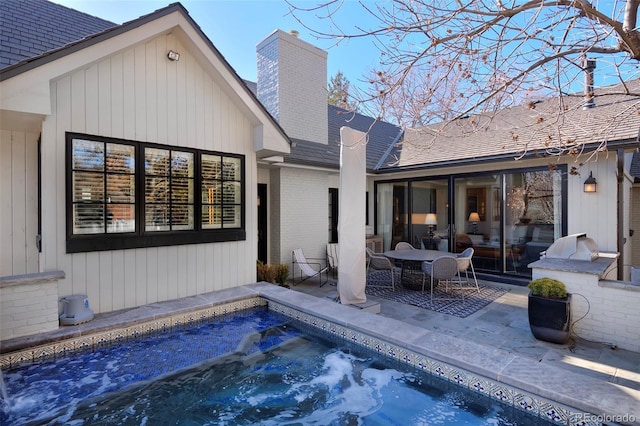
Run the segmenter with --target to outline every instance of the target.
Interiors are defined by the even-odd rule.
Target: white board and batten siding
[[[580,169],[580,175],[571,175],[567,176],[568,184],[568,234],[585,233],[596,242],[600,251],[617,252],[617,224],[616,207],[618,197],[616,165],[616,155],[611,155],[607,158],[602,154],[598,159],[587,164]],[[590,170],[597,181],[597,193],[585,193],[583,189],[584,181],[588,178]],[[568,164],[569,168],[573,164]]]
[[[249,120],[206,70],[173,35],[168,33],[61,77],[52,83],[52,115],[45,120],[42,139],[43,172],[43,261],[45,270],[64,270],[67,277],[59,282],[59,295],[86,294],[95,313],[104,312],[213,291],[254,282],[257,250],[255,209],[256,189],[257,169],[253,143],[253,129]],[[245,155],[246,221],[247,241],[159,247],[70,254],[66,254],[65,201],[65,135],[67,131],[145,142],[151,142]],[[179,51],[181,55],[179,62],[167,61],[166,51],[170,49]]]
[[[39,272],[38,267],[38,252],[36,238],[38,231],[37,227],[38,195],[37,147],[39,134],[5,129],[0,129],[0,239],[2,243],[0,249],[0,276],[12,276]]]

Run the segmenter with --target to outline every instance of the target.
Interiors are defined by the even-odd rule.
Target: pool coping
[[[637,396],[626,394],[629,390],[603,380],[535,362],[530,359],[505,351],[429,330],[313,296],[267,283],[257,283],[244,286],[106,314],[100,314],[91,322],[71,327],[62,327],[54,332],[1,342],[0,367],[65,352],[104,344],[109,341],[123,339],[240,309],[267,304],[269,308],[340,337],[346,339],[433,374],[559,424],[578,425],[598,425],[603,423],[640,424],[640,409]],[[631,422],[624,422],[624,414],[633,418]]]

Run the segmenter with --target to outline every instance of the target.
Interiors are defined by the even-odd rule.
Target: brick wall
[[[53,274],[29,274],[23,276],[3,277],[0,287],[0,341],[47,331],[57,330],[59,324],[58,309],[58,278],[64,278],[64,273],[60,276]]]
[[[568,292],[572,294],[571,307],[572,322],[574,322],[573,330],[577,336],[592,341],[615,345],[621,348],[640,353],[640,309],[640,287],[623,281],[600,280],[597,275],[582,273],[533,268],[533,278],[548,277],[557,279],[565,283]]]
[[[279,105],[278,98],[279,81],[278,56],[278,37],[269,36],[257,46],[257,95],[261,102],[271,114],[276,121],[280,121]]]
[[[282,232],[281,219],[281,209],[279,208],[281,204],[280,196],[281,176],[281,169],[273,169],[270,174],[270,184],[269,188],[270,194],[270,201],[272,208],[270,208],[269,230],[270,236],[269,243],[270,241],[269,263],[276,264],[284,262],[281,257],[281,236]],[[289,262],[286,258],[285,262]]]
[[[309,141],[328,144],[327,78],[327,52],[281,30],[277,30],[257,45],[257,83],[258,97],[290,137]]]
[[[327,173],[301,169],[280,169],[280,195],[281,199],[279,217],[280,237],[280,259],[275,261],[286,263],[291,263],[291,251],[296,248],[302,248],[305,256],[325,258],[328,239],[328,194]]]

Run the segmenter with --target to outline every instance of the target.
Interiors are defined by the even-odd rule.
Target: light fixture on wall
[[[480,223],[480,218],[478,212],[471,212],[469,216],[468,221],[472,223],[473,228],[473,234],[477,234],[477,226],[479,221]]]
[[[179,61],[180,57],[180,54],[177,52],[172,50],[168,50],[170,51],[167,54],[167,58],[172,61]]]
[[[597,192],[597,183],[596,179],[592,176],[592,172],[590,172],[590,174],[588,178],[584,181],[584,192],[592,193]]]

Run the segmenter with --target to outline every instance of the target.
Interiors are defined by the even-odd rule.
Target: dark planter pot
[[[560,344],[565,343],[569,340],[571,320],[570,315],[570,306],[571,294],[568,294],[567,299],[552,299],[536,296],[529,293],[528,304],[528,311],[529,323],[531,331],[537,339]]]

